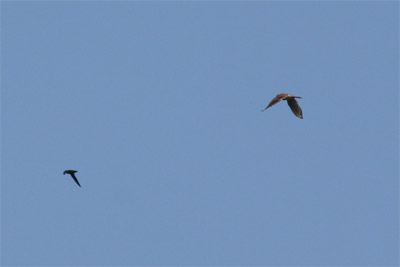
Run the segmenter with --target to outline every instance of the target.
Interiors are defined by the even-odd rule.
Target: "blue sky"
[[[40,1],[1,2],[1,265],[126,265],[399,265],[399,3],[395,1],[302,1],[207,2],[156,1],[152,2]],[[285,101],[264,112],[260,112],[278,92],[302,96],[299,102],[305,119],[295,118]],[[76,169],[81,188],[62,172],[67,169]]]

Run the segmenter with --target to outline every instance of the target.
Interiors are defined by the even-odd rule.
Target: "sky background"
[[[211,2],[155,1],[151,2],[49,1],[21,2],[1,1],[1,262],[3,266],[45,265],[328,265],[399,265],[399,3],[395,1]],[[303,121],[294,116],[285,101],[264,112],[260,112],[277,93],[289,93],[304,97],[298,101],[304,113]],[[65,169],[75,169],[82,188],[78,187],[71,178],[62,174]]]

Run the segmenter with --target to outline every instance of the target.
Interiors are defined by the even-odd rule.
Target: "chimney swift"
[[[301,119],[303,119],[302,111],[295,98],[301,98],[302,97],[290,95],[292,94],[280,93],[282,94],[278,94],[275,98],[274,97],[268,105],[267,107],[260,111],[265,111],[265,110],[283,100],[286,100],[294,115]]]
[[[75,175],[75,173],[78,171],[74,170],[65,170],[63,174],[65,175],[66,174],[70,174],[74,180],[78,185],[80,188],[81,186],[78,181]]]

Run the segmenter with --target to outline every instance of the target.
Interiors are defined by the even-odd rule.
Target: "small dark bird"
[[[75,173],[78,171],[74,170],[65,170],[63,174],[65,175],[66,174],[70,174],[74,180],[78,185],[80,188],[81,186],[78,180],[75,175]]]
[[[280,93],[282,94],[278,94],[275,98],[274,97],[268,105],[267,107],[260,111],[265,111],[265,110],[283,100],[286,100],[288,104],[295,116],[300,117],[298,118],[303,119],[302,111],[295,98],[301,98],[302,97],[290,95],[292,94]]]

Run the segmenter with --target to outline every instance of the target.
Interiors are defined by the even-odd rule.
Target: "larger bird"
[[[78,171],[74,170],[65,170],[63,174],[65,175],[66,174],[70,174],[79,187],[81,187],[81,186],[78,180],[75,175],[75,173]]]
[[[286,100],[288,104],[295,116],[300,117],[298,118],[303,119],[302,111],[296,100],[296,98],[301,98],[302,97],[290,95],[292,94],[280,93],[282,94],[278,94],[275,98],[274,97],[268,105],[267,107],[260,111],[265,111],[265,110],[283,100]]]

